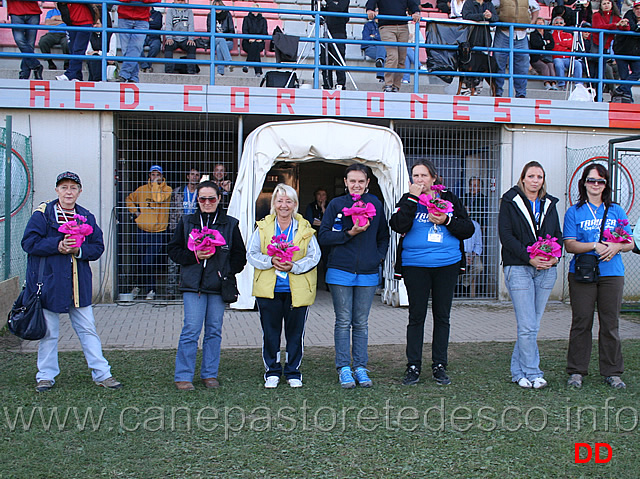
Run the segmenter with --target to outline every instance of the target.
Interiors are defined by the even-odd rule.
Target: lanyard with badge
[[[276,221],[276,225],[275,236],[278,236],[282,234],[286,234],[286,243],[292,243],[293,223],[293,219],[289,227],[283,231],[282,231],[277,220]],[[282,279],[286,279],[289,272],[281,271],[276,269],[276,275]]]
[[[195,205],[196,201],[197,191],[191,193],[186,185],[183,197],[183,211],[185,215],[189,214],[193,214],[195,211]]]
[[[594,232],[593,241],[597,242],[601,242],[606,220],[608,209],[606,205],[598,235]],[[598,206],[595,211],[592,209],[591,204],[587,201],[587,205],[595,221],[598,219],[596,214],[599,208]]]
[[[427,220],[429,224],[430,223],[431,223],[431,227],[429,228],[427,238],[428,242],[433,243],[442,243],[444,238],[443,236],[443,232],[439,230],[438,225]]]

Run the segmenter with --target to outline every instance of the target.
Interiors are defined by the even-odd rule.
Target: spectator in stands
[[[366,4],[366,9],[369,20],[373,20],[377,15],[404,16],[411,15],[414,22],[420,22],[420,6],[417,0],[368,0]],[[379,19],[381,41],[387,42],[394,42],[407,43],[409,39],[409,34],[406,20]],[[387,57],[385,67],[391,69],[403,69],[405,64],[406,54],[406,46],[386,46]],[[403,74],[402,72],[395,73],[387,72],[385,75],[385,85],[383,91],[388,92],[396,92],[400,90]]]
[[[144,41],[142,57],[155,58],[161,50],[162,44],[161,34],[147,34]],[[162,13],[152,7],[150,11],[149,28],[151,30],[163,30],[163,18]],[[153,72],[153,68],[149,60],[144,62],[141,62],[139,66],[142,71],[151,73]],[[149,48],[146,53],[144,50],[147,46]]]
[[[37,1],[8,0],[8,9],[7,13],[12,24],[38,25],[40,22],[40,15],[42,12]],[[22,53],[34,53],[37,33],[37,29],[29,29],[13,28],[12,33],[17,46]],[[35,79],[42,79],[43,67],[36,58],[31,57],[21,59],[19,79],[28,79],[33,71]]]
[[[459,18],[461,19],[463,16],[463,9],[466,2],[466,0],[451,0],[450,3],[450,8],[449,17],[454,19]]]
[[[621,19],[618,7],[610,0],[601,0],[599,10],[593,14],[592,26],[597,29],[629,31],[629,22],[627,18]],[[606,79],[617,79],[617,72],[614,71],[615,63],[606,61],[604,74]],[[603,54],[611,53],[611,47],[615,34],[604,34],[604,39]],[[600,34],[592,34],[591,43],[591,53],[599,53],[600,38]],[[598,77],[598,59],[594,57],[589,65],[592,77]],[[604,84],[603,91],[614,92],[614,84]]]
[[[191,167],[186,175],[188,184],[174,188],[171,198],[171,208],[169,218],[169,232],[174,233],[180,219],[184,216],[194,214],[197,209],[197,187],[200,182],[201,176],[199,169],[195,167]],[[178,282],[179,268],[178,264],[169,258],[168,268],[167,291],[168,294],[175,297],[178,293]]]
[[[565,77],[565,70],[575,78],[582,79],[582,61],[578,58],[569,56],[557,54],[553,56],[553,61],[556,75],[561,78]],[[554,41],[553,52],[572,52],[573,42],[573,35],[570,31],[557,30],[553,30],[553,39]],[[559,16],[553,19],[552,26],[565,27],[565,22],[563,17]],[[564,80],[560,80],[557,85],[560,89],[564,89],[566,84]],[[570,70],[573,68],[572,73]]]
[[[488,218],[489,210],[488,199],[486,195],[482,193],[482,180],[477,176],[473,176],[469,178],[468,185],[469,187],[467,193],[462,197],[462,201],[467,210],[470,218],[476,220],[480,224],[483,229],[486,227]]]
[[[122,29],[139,30],[149,30],[150,7],[134,6],[126,4],[134,1],[137,2],[152,3],[156,0],[121,0],[126,3],[118,6],[118,27]],[[120,46],[122,51],[122,55],[126,57],[141,57],[145,39],[145,34],[138,34],[122,32],[119,34]],[[117,81],[122,82],[130,82],[135,83],[139,82],[139,61],[127,60],[123,61]]]
[[[252,35],[268,35],[267,26],[267,22],[260,12],[256,13],[250,11],[243,20],[242,29],[243,34]],[[261,62],[260,54],[265,48],[265,43],[263,39],[251,38],[242,40],[242,48],[247,54],[247,62]],[[254,70],[255,76],[261,76],[263,72],[262,68],[258,66],[254,66]],[[248,73],[248,66],[243,66],[243,72]],[[259,4],[254,3],[254,8],[260,8]]]
[[[68,26],[93,27],[98,28],[102,26],[101,19],[101,11],[97,5],[93,5],[76,3],[59,3],[58,7],[65,22]],[[91,31],[69,31],[69,47],[71,55],[85,55],[91,36]],[[63,74],[56,77],[57,81],[72,81],[77,80],[82,81],[82,60],[78,59],[69,59],[69,66]]]
[[[66,31],[57,30],[53,31],[50,31],[41,37],[38,45],[42,53],[50,54],[52,46],[60,45],[63,54],[69,54],[68,36]],[[59,10],[54,8],[48,11],[45,17],[44,25],[55,26],[65,26]],[[57,66],[52,59],[47,59],[49,70],[57,70]],[[64,60],[64,69],[68,68],[68,60]]]
[[[320,57],[321,64],[336,65],[343,65],[345,58],[346,48],[346,44],[342,43],[338,44],[333,43],[327,44],[322,43]],[[349,20],[349,17],[326,16],[325,19],[328,30],[332,38],[337,39],[347,39],[346,26]],[[339,13],[348,13],[349,9],[349,0],[326,0],[322,7],[323,11]],[[333,70],[322,70],[323,84],[323,89],[334,89],[333,76]],[[344,89],[346,84],[346,72],[342,70],[336,71],[336,89]]]
[[[163,251],[167,243],[166,232],[168,225],[172,189],[167,185],[163,175],[162,166],[154,165],[150,167],[148,183],[140,187],[126,197],[126,205],[130,213],[135,216],[135,222],[138,228],[136,241],[138,248],[139,284],[147,290],[146,300],[153,300],[156,295],[156,282],[159,271],[159,266],[166,255]],[[137,285],[131,293],[135,296],[141,291]]]
[[[413,69],[415,65],[415,60],[414,62],[415,54],[415,47],[408,47],[405,60],[405,68],[409,69]],[[409,43],[415,44],[415,32],[413,26],[408,25],[409,35]],[[405,73],[402,79],[402,83],[406,84],[410,84],[411,73]]]
[[[574,26],[579,25],[585,22],[592,23],[593,8],[590,0],[586,0],[586,4],[582,2],[576,5],[576,0],[568,0],[563,3],[559,3],[552,9],[551,16],[552,19],[558,16],[562,16],[564,18],[566,26]],[[574,8],[570,8],[569,5],[574,5]]]
[[[235,28],[232,13],[225,10],[216,10],[216,33],[224,33],[235,34]],[[215,60],[228,62],[232,61],[230,50],[233,50],[234,44],[232,39],[221,37],[216,37],[215,48]],[[211,11],[207,16],[207,31],[211,33]],[[217,74],[224,75],[225,69],[225,65],[217,65]],[[224,6],[223,0],[214,0],[210,3],[215,6]],[[230,65],[228,70],[232,72],[234,67]],[[206,39],[209,47],[210,49],[210,39]]]
[[[552,31],[547,29],[534,29],[529,36],[529,42],[531,50],[539,50],[543,52],[553,51],[554,43]],[[539,75],[544,76],[556,76],[552,55],[545,53],[543,54],[530,54],[530,64]],[[544,86],[546,90],[558,90],[557,81],[544,80]],[[548,24],[544,18],[539,17],[536,22],[539,26]]]
[[[488,22],[492,23],[498,21],[498,16],[495,7],[490,0],[465,0],[462,12],[462,19],[478,22]],[[471,47],[491,47],[491,35],[488,25],[478,25],[472,27],[469,34],[468,41]],[[464,89],[470,90],[469,93],[480,94],[483,82],[483,77],[470,77],[463,80],[461,87],[461,95]],[[472,65],[478,65],[478,55],[483,55],[480,59],[484,65],[490,65],[490,59],[487,52],[472,52]],[[482,68],[472,67],[473,71],[488,71]]]
[[[640,57],[640,36],[622,35],[617,35],[614,44],[614,51],[616,55],[626,55]],[[620,58],[616,59],[621,80],[632,81],[636,81],[640,80],[640,60],[635,60]],[[624,17],[629,23],[630,32],[640,33],[640,0],[635,0],[632,10],[627,11]],[[633,103],[633,98],[630,84],[622,84],[615,89],[614,95],[620,97],[626,98],[626,101]]]
[[[384,68],[386,57],[386,48],[381,45],[362,45],[361,47],[366,57],[370,58],[374,60],[377,68]],[[365,23],[362,33],[362,40],[369,41],[381,41],[378,24],[378,19],[376,18]],[[384,82],[384,73],[378,72],[376,76],[380,82]]]
[[[213,180],[220,188],[220,203],[222,207],[226,210],[228,207],[232,193],[233,187],[232,181],[229,179],[227,174],[225,170],[225,164],[219,163],[214,166],[213,175]]]
[[[179,7],[185,4],[188,0],[174,0],[175,7],[171,7],[166,10],[165,27],[165,31],[179,33],[176,35],[166,34],[164,49],[165,51],[164,58],[173,58],[174,51],[179,48],[186,53],[187,59],[195,59],[196,51],[196,43],[193,37],[179,34],[186,32],[194,32],[194,17],[192,9]],[[197,74],[196,63],[188,63],[185,70],[187,74]],[[165,73],[174,73],[176,66],[174,63],[165,63]]]
[[[536,0],[492,0],[498,14],[500,22],[525,24],[530,23],[536,23],[539,14],[540,6]],[[527,75],[529,71],[529,54],[514,52],[513,57],[512,74]],[[514,50],[527,50],[529,47],[526,29],[517,28],[513,31],[515,36],[513,40]],[[496,28],[493,47],[509,49],[509,28]],[[498,73],[505,74],[509,60],[509,51],[505,52],[495,52],[495,56],[498,66]],[[514,81],[516,98],[526,98],[527,79],[517,78]],[[505,78],[495,78],[496,96],[502,96]]]
[[[86,55],[98,56],[102,56],[102,32],[99,30],[91,32],[89,43],[86,51]],[[98,82],[103,81],[102,74],[102,63],[100,58],[93,61],[86,61],[90,81]],[[112,32],[107,32],[107,43],[108,49],[107,56],[115,56],[117,51],[117,45],[116,38]],[[117,66],[115,61],[107,61],[106,81],[115,81],[117,78]],[[107,12],[107,27],[112,28],[112,22],[111,13]]]
[[[462,277],[461,283],[463,288],[463,296],[467,296],[472,298],[476,297],[476,286],[484,269],[482,258],[483,248],[482,229],[479,223],[472,219],[474,230],[473,237],[463,240],[466,260],[466,269],[465,273]]]

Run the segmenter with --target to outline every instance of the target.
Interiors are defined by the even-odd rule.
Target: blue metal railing
[[[367,18],[365,14],[345,13],[279,8],[262,8],[164,3],[125,3],[131,6],[171,8],[175,6],[211,12],[211,25],[216,25],[216,14],[221,11],[273,13],[299,16],[302,20],[314,25],[312,34],[300,38],[300,42],[313,44],[312,63],[289,63],[234,61],[229,62],[216,59],[215,38],[239,40],[250,39],[271,40],[271,35],[206,32],[178,32],[181,36],[209,38],[210,42],[209,59],[177,59],[113,56],[108,56],[108,33],[125,33],[163,35],[171,33],[164,30],[123,29],[116,26],[109,28],[104,22],[99,28],[83,27],[17,24],[0,24],[0,28],[43,29],[54,31],[96,31],[102,33],[102,52],[99,56],[10,52],[0,51],[0,58],[14,58],[33,57],[41,59],[72,59],[101,62],[102,78],[106,78],[107,61],[130,61],[159,63],[206,64],[210,66],[210,85],[216,85],[215,66],[239,66],[313,70],[313,88],[319,88],[320,73],[324,70],[352,72],[399,72],[413,74],[413,91],[419,93],[420,80],[432,76],[503,78],[508,81],[508,96],[514,96],[514,80],[519,78],[553,81],[559,78],[534,75],[522,75],[513,73],[514,53],[541,54],[538,50],[514,49],[514,30],[520,28],[530,28],[567,31],[572,33],[586,31],[599,36],[599,53],[575,52],[562,52],[562,56],[572,56],[582,58],[596,58],[598,66],[596,78],[585,78],[584,82],[596,83],[598,98],[602,98],[603,86],[607,84],[624,84],[635,85],[637,82],[607,79],[603,78],[607,59],[623,58],[629,61],[640,60],[640,57],[623,56],[603,53],[604,35],[613,33],[609,30],[539,25],[502,23],[480,24],[509,30],[509,48],[483,47],[474,47],[473,51],[502,52],[509,54],[507,73],[482,73],[451,71],[427,71],[420,68],[420,49],[457,51],[458,45],[445,45],[420,42],[420,29],[426,22],[473,25],[472,23],[447,19],[421,18],[420,23],[410,24],[414,31],[416,41],[409,43],[323,38],[321,30],[322,17],[336,17]],[[414,47],[414,63],[412,68],[395,69],[355,66],[322,65],[320,61],[320,46],[324,43],[329,43],[364,46],[371,45]],[[117,0],[104,0],[101,5],[103,18],[107,18],[109,5],[124,5]],[[380,19],[407,20],[411,17],[379,16]],[[632,35],[640,37],[638,33],[617,31],[613,34]],[[97,3],[89,0],[70,0],[70,3]],[[553,50],[542,53],[553,55]],[[576,78],[565,78],[570,82]]]

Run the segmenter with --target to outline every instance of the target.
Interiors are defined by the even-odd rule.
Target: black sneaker
[[[440,385],[447,385],[451,384],[451,380],[446,373],[446,369],[444,365],[438,364],[432,368],[433,372],[433,379]]]
[[[377,68],[383,68],[384,66],[384,60],[380,58],[378,58],[377,60],[376,58],[375,64]]]
[[[419,382],[420,370],[414,365],[412,365],[407,368],[404,378],[402,382],[403,385],[414,385]]]

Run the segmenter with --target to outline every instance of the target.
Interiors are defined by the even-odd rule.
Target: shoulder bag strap
[[[599,242],[601,242],[603,237],[604,227],[605,229],[606,218],[609,207],[607,206],[605,209],[601,225],[600,231]]]
[[[45,264],[44,257],[40,257],[39,270],[37,283],[38,289],[36,293],[39,296],[41,293],[43,282],[42,284],[43,275]]]

